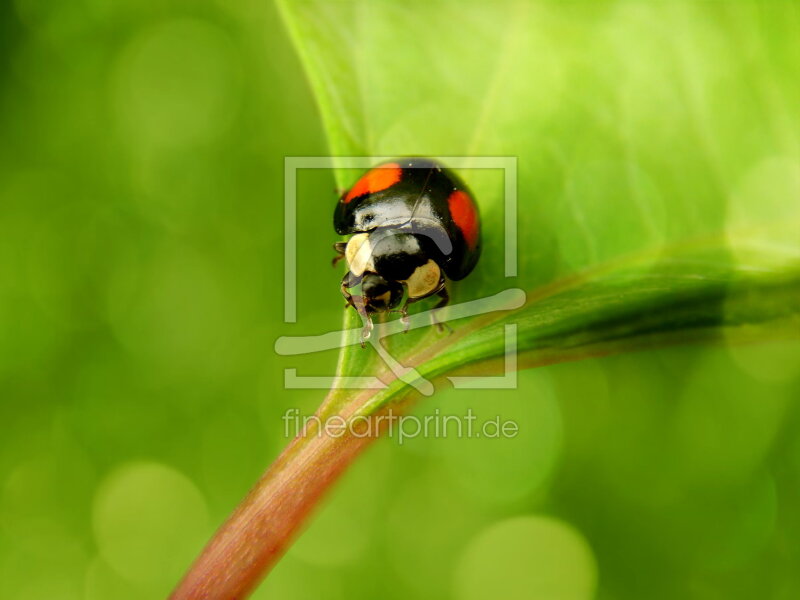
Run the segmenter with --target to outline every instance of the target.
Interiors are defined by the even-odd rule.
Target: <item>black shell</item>
[[[417,235],[422,243],[451,280],[461,280],[472,271],[479,258],[481,250],[480,227],[478,216],[477,241],[471,249],[461,229],[453,219],[447,198],[457,189],[467,194],[477,215],[479,216],[477,205],[468,189],[458,176],[435,161],[421,158],[407,158],[389,161],[400,165],[402,169],[400,180],[383,190],[358,196],[345,203],[345,194],[337,204],[334,214],[334,226],[337,233],[343,235],[374,231],[379,228],[386,228],[406,230]]]

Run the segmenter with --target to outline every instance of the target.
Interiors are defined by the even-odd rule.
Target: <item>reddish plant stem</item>
[[[341,436],[335,437],[323,428],[312,426],[293,441],[270,467],[228,520],[216,533],[171,595],[170,600],[229,600],[246,598],[281,556],[321,497],[343,472],[377,435],[358,437],[347,427]],[[375,414],[373,423],[380,424]]]

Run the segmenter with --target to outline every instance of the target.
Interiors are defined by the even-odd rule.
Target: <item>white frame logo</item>
[[[297,323],[297,171],[303,169],[333,169],[334,165],[340,168],[368,170],[377,164],[397,157],[285,157],[284,168],[284,260],[284,323]],[[517,276],[517,157],[437,157],[443,164],[459,172],[472,169],[502,170],[504,186],[504,278]],[[312,353],[361,343],[361,327],[345,331],[338,330],[315,336],[282,336],[276,341],[275,350],[280,355],[294,355]],[[437,314],[437,320],[444,322],[492,312],[510,310],[522,306],[525,301],[525,292],[518,288],[511,288],[491,296],[444,307]],[[505,324],[505,373],[495,377],[448,377],[454,387],[461,389],[513,389],[517,387],[516,367],[517,341],[516,324]],[[377,328],[367,342],[378,354],[396,376],[427,396],[433,393],[433,384],[417,373],[415,369],[404,366],[391,356],[379,341],[385,337],[399,333],[404,329],[398,320],[392,320]],[[387,386],[376,377],[298,376],[296,367],[284,369],[284,386],[290,389],[324,389],[337,388],[360,389],[381,389]],[[430,326],[430,310],[412,315],[409,321],[411,329]]]

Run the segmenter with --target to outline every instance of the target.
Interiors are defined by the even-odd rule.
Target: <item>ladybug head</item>
[[[400,304],[403,298],[404,292],[402,285],[395,281],[388,281],[381,276],[375,273],[368,273],[364,275],[361,284],[361,290],[367,312],[373,313],[378,312],[383,312],[397,308]]]

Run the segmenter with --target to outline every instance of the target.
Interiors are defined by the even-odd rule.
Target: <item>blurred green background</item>
[[[329,375],[337,357],[331,353],[287,360],[272,351],[277,336],[329,331],[340,324],[339,272],[327,267],[334,237],[327,208],[336,198],[332,173],[308,171],[299,179],[299,323],[283,325],[283,156],[328,154],[324,133],[304,72],[272,3],[252,0],[144,2],[18,0],[0,4],[0,523],[0,597],[24,600],[163,598],[207,539],[287,442],[280,417],[288,407],[312,413],[324,392],[283,390],[284,367],[297,367],[300,375]],[[541,598],[545,599],[800,598],[800,350],[794,343],[747,347],[681,348],[560,365],[520,374],[518,391],[445,392],[416,408],[418,414],[475,412],[479,419],[514,419],[521,431],[514,440],[415,439],[379,441],[349,472],[306,531],[256,594],[255,598]]]

